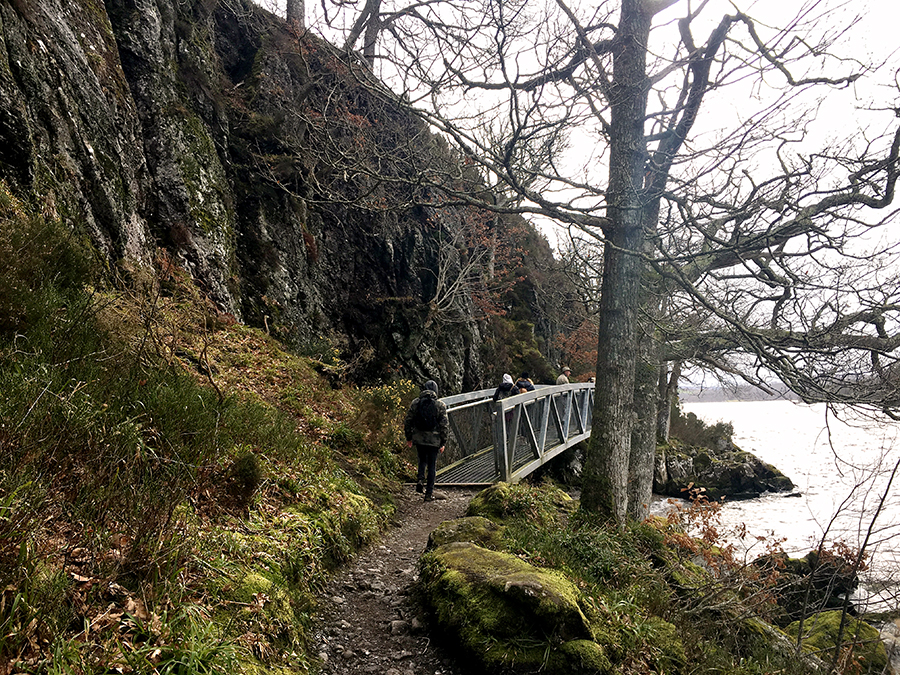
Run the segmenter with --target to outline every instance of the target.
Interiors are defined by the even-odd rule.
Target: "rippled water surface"
[[[855,418],[838,419],[822,405],[807,406],[786,401],[685,403],[683,409],[710,423],[724,421],[733,423],[735,444],[780,469],[793,481],[800,496],[769,494],[753,500],[725,503],[723,521],[732,526],[743,522],[751,535],[785,537],[784,549],[793,555],[805,555],[824,535],[829,541],[842,540],[856,547],[868,539],[867,547],[873,555],[873,569],[881,580],[900,577],[900,475],[891,481],[891,474],[900,458],[900,424],[877,424],[870,420]],[[762,552],[760,543],[750,549],[750,557]]]

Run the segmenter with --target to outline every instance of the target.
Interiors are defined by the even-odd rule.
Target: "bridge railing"
[[[440,399],[447,405],[452,437],[438,463],[438,482],[446,484],[485,484],[500,480],[516,482],[567,448],[589,437],[594,397],[594,384],[576,383],[560,386],[538,385],[534,391],[493,402],[494,389],[471,392]]]

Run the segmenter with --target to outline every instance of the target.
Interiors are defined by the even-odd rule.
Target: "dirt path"
[[[442,490],[447,499],[426,503],[408,485],[398,499],[397,524],[377,545],[362,552],[351,564],[332,579],[322,598],[314,646],[322,662],[321,675],[452,675],[456,673],[450,658],[432,645],[409,594],[409,588],[417,576],[417,560],[424,549],[430,532],[441,522],[462,516],[475,490]]]

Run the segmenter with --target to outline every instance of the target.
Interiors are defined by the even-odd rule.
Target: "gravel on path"
[[[406,486],[398,499],[395,526],[375,545],[361,552],[352,562],[333,577],[321,597],[314,646],[321,664],[320,675],[457,675],[452,657],[432,642],[425,627],[423,619],[410,594],[410,587],[417,578],[417,562],[426,545],[428,536],[441,522],[463,516],[475,489],[441,489],[445,498],[425,503],[411,486]]]

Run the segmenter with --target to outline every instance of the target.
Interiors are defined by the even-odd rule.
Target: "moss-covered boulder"
[[[508,503],[512,486],[508,483],[498,482],[475,495],[470,501],[467,511],[467,516],[481,516],[493,520],[502,520],[506,515],[506,504]]]
[[[451,543],[462,542],[469,542],[474,543],[484,548],[493,549],[501,548],[503,527],[486,518],[479,516],[470,516],[441,523],[429,536],[426,550],[431,550]]]
[[[845,596],[853,592],[859,585],[858,575],[850,562],[836,555],[820,555],[814,550],[802,558],[792,558],[783,552],[762,556],[753,561],[755,565],[774,579],[774,596],[782,613],[776,619],[776,623],[783,626],[806,615],[827,610],[841,608],[845,602]]]
[[[525,671],[542,667],[544,673],[566,673],[597,672],[597,664],[606,663],[601,645],[586,648],[580,641],[593,641],[592,626],[583,609],[581,596],[575,585],[558,572],[539,569],[509,554],[489,550],[471,543],[452,543],[427,552],[420,561],[420,588],[423,600],[444,633],[458,637],[468,654],[488,669],[511,667]]]
[[[863,621],[848,615],[839,641],[842,612],[834,610],[816,614],[806,619],[802,627],[802,646],[805,651],[816,655],[824,661],[830,662],[837,646],[840,641],[839,660],[839,667],[843,672],[880,673],[884,672],[888,663],[887,651],[880,637],[879,631]],[[787,625],[784,631],[796,641],[800,629],[800,621]]]
[[[481,491],[470,502],[467,512],[467,516],[480,516],[499,522],[512,518],[524,516],[533,522],[548,524],[555,522],[560,516],[574,512],[578,504],[564,491],[554,486],[544,485],[537,487],[521,483],[515,484],[499,482]]]

